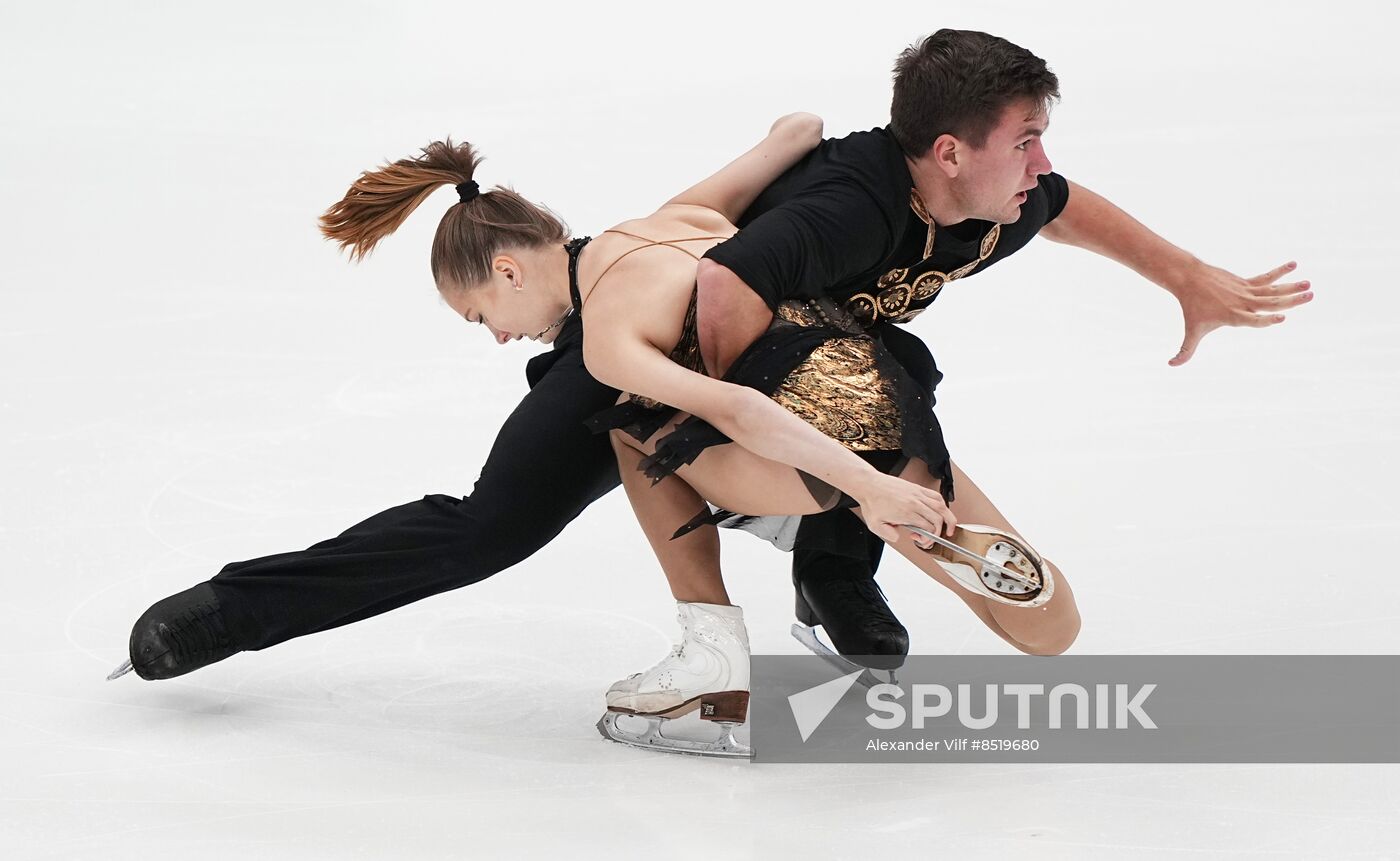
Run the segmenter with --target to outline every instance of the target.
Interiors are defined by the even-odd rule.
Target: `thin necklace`
[[[554,329],[562,325],[574,312],[574,308],[571,306],[559,319],[548,327],[533,336],[537,339],[542,337]]]
[[[577,270],[579,254],[584,246],[590,241],[592,237],[580,237],[572,240],[564,245],[569,261],[568,269],[569,273],[571,305],[555,322],[535,336],[537,339],[564,324],[582,304],[578,295],[577,284]]]

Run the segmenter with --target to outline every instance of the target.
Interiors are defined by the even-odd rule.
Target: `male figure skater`
[[[765,326],[782,298],[823,294],[840,297],[862,317],[932,395],[940,376],[923,342],[896,327],[927,307],[944,283],[982,271],[1039,233],[1116,259],[1172,292],[1182,304],[1187,335],[1173,365],[1186,362],[1205,333],[1223,325],[1267,326],[1283,320],[1277,312],[1311,299],[1307,282],[1275,285],[1291,263],[1249,281],[1202,263],[1156,236],[1102,198],[1052,173],[1040,141],[1059,84],[1042,60],[1003,39],[967,31],[942,30],[903,53],[897,63],[891,127],[829,141],[768,189],[741,220],[741,232],[706,255],[698,273],[701,336],[708,366],[719,374]],[[472,494],[462,499],[436,494],[389,509],[305,550],[231,563],[211,579],[153,604],[132,628],[129,667],[148,680],[176,677],[235,654],[350,623],[486,578],[528,557],[620,480],[608,437],[589,433],[582,421],[615,402],[618,393],[596,382],[583,367],[579,321],[563,321],[552,351],[527,363],[530,391],[503,425]],[[849,513],[835,512],[806,519],[798,535],[793,563],[799,621],[824,627],[838,651],[873,666],[897,666],[908,652],[908,635],[873,584],[879,544]],[[954,510],[961,521],[989,522],[976,514],[991,504],[966,480],[958,483]]]

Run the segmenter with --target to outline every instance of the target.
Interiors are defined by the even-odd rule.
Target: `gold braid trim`
[[[979,258],[950,272],[931,271],[921,274],[911,284],[904,281],[912,267],[892,270],[880,278],[874,292],[857,294],[846,300],[846,309],[865,326],[871,326],[883,319],[895,323],[906,323],[923,311],[924,307],[910,309],[914,303],[925,303],[933,298],[945,284],[966,276],[993,253],[1000,235],[1001,224],[994,224],[979,244]],[[933,249],[936,226],[915,190],[911,190],[911,208],[928,226],[923,258],[928,259]]]

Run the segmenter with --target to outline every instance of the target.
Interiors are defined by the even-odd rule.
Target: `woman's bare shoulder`
[[[589,286],[604,278],[617,286],[605,292],[627,292],[625,285],[655,293],[660,284],[672,285],[682,299],[687,299],[694,284],[697,261],[709,248],[735,233],[737,229],[712,208],[686,204],[668,204],[649,216],[622,222],[598,235],[594,242],[596,252],[580,266],[580,281],[587,307]],[[664,296],[672,291],[662,290]]]
[[[624,222],[611,229],[643,236],[652,241],[669,241],[697,236],[713,236],[728,237],[737,232],[737,228],[715,210],[707,207],[690,204],[666,204],[649,216]]]

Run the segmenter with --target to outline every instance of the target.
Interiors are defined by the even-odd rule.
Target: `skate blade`
[[[857,679],[857,683],[867,688],[871,688],[879,684],[899,684],[894,670],[885,670],[868,667],[858,664],[841,655],[819,638],[815,627],[794,623],[790,630],[792,636],[807,649],[840,671],[843,675],[858,671],[864,671]]]
[[[663,735],[661,729],[669,720],[650,716],[633,715],[609,711],[605,713],[596,726],[602,736],[610,741],[644,749],[668,753],[739,759],[750,759],[753,753],[751,746],[734,737],[735,724],[706,721],[707,725],[720,728],[721,732],[720,739],[712,740],[681,738]],[[645,724],[645,730],[635,732],[625,728],[622,723],[639,722]]]
[[[108,681],[113,680],[133,671],[134,667],[131,661],[127,660],[106,677]]]
[[[1048,602],[1054,594],[1054,583],[1049,570],[1037,554],[1017,536],[1000,530],[970,524],[960,525],[957,530],[1012,537],[1016,540],[1003,542],[1019,549],[1039,572],[1042,582],[1038,583],[990,558],[961,546],[939,535],[909,524],[901,524],[900,528],[908,530],[933,543],[936,547],[924,549],[936,556],[935,560],[948,575],[966,589],[1000,603],[1027,608],[1038,607]],[[1004,595],[988,587],[982,580],[977,570],[969,564],[944,558],[937,552],[939,548],[956,555],[978,562],[983,568],[999,575],[1024,588],[1040,590],[1033,598],[1017,598]]]

